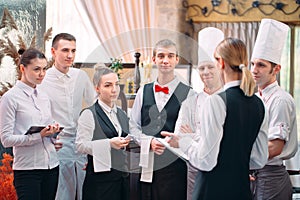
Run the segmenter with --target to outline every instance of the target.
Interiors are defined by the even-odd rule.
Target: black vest
[[[249,175],[249,164],[252,147],[258,134],[264,118],[265,111],[263,103],[256,95],[250,97],[246,96],[238,86],[227,89],[226,91],[219,94],[226,104],[226,116],[223,128],[223,136],[220,144],[220,148],[218,156],[217,164],[212,171],[207,172],[201,171],[197,178],[197,185],[199,185],[198,198],[194,198],[192,199],[211,200],[223,199],[238,200],[244,200],[251,199]]]
[[[180,108],[182,103],[186,98],[190,89],[190,87],[180,82],[164,108],[160,113],[158,110],[155,100],[153,89],[153,83],[146,84],[144,87],[143,96],[143,102],[141,110],[141,119],[142,131],[144,134],[162,138],[161,131],[165,131],[174,132],[176,122]],[[161,156],[155,156],[155,162],[154,169],[159,169],[164,167],[175,161],[178,157],[166,150]]]
[[[97,102],[94,105],[88,108],[93,113],[95,124],[95,128],[92,140],[96,140],[117,137],[118,134],[115,128],[105,113]],[[126,159],[127,159],[126,153],[122,150],[118,150],[111,148],[111,165],[112,163],[111,171],[107,172],[98,172],[103,174],[103,180],[109,180],[118,179],[125,175],[128,170]],[[122,137],[125,137],[129,132],[129,120],[127,116],[124,111],[117,107],[117,117],[121,126],[122,130]],[[88,155],[87,173],[94,173],[93,161],[93,157],[90,155]]]

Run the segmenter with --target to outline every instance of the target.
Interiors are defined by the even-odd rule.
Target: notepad
[[[166,148],[179,157],[185,161],[188,161],[189,160],[187,155],[179,148],[175,148],[170,146],[170,144],[166,142],[164,138],[156,138],[157,140],[163,144]]]

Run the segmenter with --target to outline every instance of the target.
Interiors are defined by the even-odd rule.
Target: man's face
[[[67,73],[68,72],[70,65],[71,67],[73,63],[75,58],[76,48],[76,43],[75,41],[71,41],[65,40],[62,39],[57,42],[56,46],[51,48],[52,58],[53,56],[55,66],[59,71],[63,73]]]
[[[176,53],[176,48],[172,46],[170,47],[162,47],[157,49],[156,54],[152,59],[153,61],[157,66],[159,73],[165,74],[174,73],[175,66],[178,64],[179,60],[179,58]]]
[[[276,80],[276,74],[279,73],[280,69],[280,65],[271,66],[273,65],[270,62],[263,59],[253,59],[251,62],[251,71],[254,79],[257,85],[260,89],[263,89]]]
[[[219,83],[221,82],[220,71],[215,65],[213,62],[204,62],[199,65],[198,69],[200,77],[205,86],[205,87],[212,88],[212,87],[220,85]]]

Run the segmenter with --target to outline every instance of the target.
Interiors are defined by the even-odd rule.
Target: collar
[[[60,79],[64,77],[70,78],[71,76],[70,70],[71,72],[70,68],[69,71],[65,74],[61,72],[53,65],[52,67],[54,74],[58,77],[56,78]]]
[[[32,88],[32,87],[19,80],[17,80],[16,85],[17,87],[24,91],[24,93],[28,95],[29,96],[31,96],[36,90],[36,95],[39,93],[38,90],[37,86],[36,88]]]
[[[164,85],[159,84],[156,79],[156,81],[155,81],[153,85],[153,90],[156,84],[157,85],[158,85],[162,87],[168,87],[169,89],[169,94],[172,94],[175,90],[180,81],[179,80],[176,75],[175,78],[171,81],[168,83]]]
[[[279,85],[277,81],[276,81],[272,83],[266,87],[262,90],[261,91],[262,96],[268,96],[268,94],[272,92],[273,88],[280,86]]]
[[[239,86],[241,84],[241,80],[234,80],[236,81],[232,81],[225,84],[223,88],[224,91],[232,87]]]
[[[117,107],[115,103],[113,107],[114,108],[109,107],[108,105],[103,102],[98,98],[98,103],[105,113],[106,111],[107,114],[111,114],[109,113],[114,112],[116,115],[117,111]]]

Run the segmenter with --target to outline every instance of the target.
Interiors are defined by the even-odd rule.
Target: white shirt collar
[[[59,78],[57,79],[60,79],[64,77],[66,77],[70,78],[71,74],[70,76],[70,70],[65,74],[61,72],[53,65],[52,67],[53,69],[54,74]]]
[[[169,89],[169,94],[172,94],[175,90],[180,81],[179,80],[175,75],[175,78],[171,81],[168,83],[164,85],[160,85],[157,81],[157,79],[154,83],[154,87],[156,85],[158,85],[162,87],[168,87]]]
[[[34,88],[30,86],[19,80],[17,80],[16,85],[18,87],[22,90],[29,96],[31,96],[36,90],[36,96],[38,93],[38,89],[36,88]]]
[[[241,80],[235,80],[237,81],[232,81],[225,84],[223,88],[224,90],[224,91],[232,87],[239,86],[241,84]]]
[[[110,107],[98,98],[98,103],[103,110],[108,114],[109,114],[113,111],[116,115],[117,111],[117,107],[115,103],[112,109],[111,107]]]

